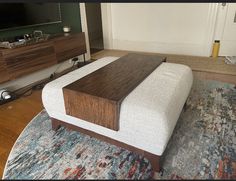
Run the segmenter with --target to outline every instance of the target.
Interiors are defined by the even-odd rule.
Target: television
[[[55,23],[60,23],[61,21],[60,3],[0,3],[0,30],[5,30],[11,28],[17,28],[29,26],[48,24]]]

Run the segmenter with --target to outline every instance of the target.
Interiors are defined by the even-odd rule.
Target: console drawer
[[[13,79],[26,74],[51,66],[57,63],[55,54],[53,44],[47,43],[43,44],[42,44],[30,47],[24,48],[26,47],[19,48],[12,54],[8,54],[4,56],[5,60],[7,69],[10,75],[10,78]]]
[[[71,35],[68,37],[61,38],[57,40],[54,41],[54,45],[57,59],[58,63],[59,62],[65,61],[69,59],[85,53],[86,53],[85,37],[83,32],[79,34]]]
[[[8,72],[6,68],[6,64],[5,63],[2,59],[0,55],[0,83],[10,80],[10,78]]]

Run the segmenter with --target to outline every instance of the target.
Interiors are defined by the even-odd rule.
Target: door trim
[[[111,3],[101,3],[101,7],[102,23],[103,35],[104,49],[113,49],[113,43],[112,26],[112,18],[111,7]]]
[[[85,3],[79,3],[80,10],[81,24],[82,32],[86,33],[85,34],[86,47],[87,53],[85,54],[85,58],[86,60],[90,60],[91,58],[90,50],[89,37],[88,32],[87,21],[86,14]]]
[[[214,39],[217,40],[221,40],[223,36],[224,29],[226,21],[227,14],[228,8],[228,3],[224,6],[221,5],[221,3],[217,3],[219,4],[218,6],[218,10],[216,24]]]
[[[207,25],[206,32],[207,32],[205,36],[205,56],[211,56],[212,50],[212,46],[214,41],[215,35],[215,33],[217,22],[218,9],[219,3],[209,3],[208,13],[207,20]]]

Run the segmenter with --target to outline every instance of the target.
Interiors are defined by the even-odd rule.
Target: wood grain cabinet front
[[[66,34],[59,34],[51,37],[48,40],[27,45],[10,49],[0,48],[0,83],[6,82],[6,81],[15,79],[19,77],[51,66],[67,60],[69,59],[86,53],[85,35],[83,32],[64,35]]]
[[[58,63],[72,58],[82,54],[86,53],[85,37],[84,33],[79,33],[81,34],[76,34],[59,38],[55,40],[54,41],[54,45],[57,59]]]
[[[32,46],[26,46],[24,47],[16,48],[14,52],[9,53],[5,52],[4,58],[6,63],[6,66],[10,76],[10,79],[14,79],[23,75],[51,66],[57,63],[55,54],[53,44],[49,42],[50,43],[44,43],[36,44]]]
[[[4,82],[10,80],[10,77],[7,70],[6,65],[4,60],[3,62],[1,55],[0,56],[0,82]]]

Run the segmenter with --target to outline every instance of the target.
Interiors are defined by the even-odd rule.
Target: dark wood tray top
[[[150,55],[134,54],[132,53],[120,58],[113,62],[99,69],[76,81],[70,84],[63,88],[66,112],[67,114],[114,130],[119,130],[119,117],[120,107],[122,100],[165,60],[166,58],[154,55]]]

